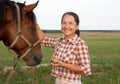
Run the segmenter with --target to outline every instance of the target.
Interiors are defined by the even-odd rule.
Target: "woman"
[[[48,46],[54,48],[53,58],[51,59],[52,71],[51,75],[56,77],[56,79],[55,84],[82,84],[81,79],[81,74],[88,75],[92,74],[91,73],[90,64],[90,58],[88,52],[88,47],[85,41],[83,40],[79,37],[79,18],[77,14],[73,12],[67,12],[63,14],[61,22],[61,29],[63,34],[64,35],[60,37],[55,39],[56,38],[50,38],[44,35],[44,34],[40,29],[38,25],[37,26],[37,33],[39,38],[42,42],[43,45]]]

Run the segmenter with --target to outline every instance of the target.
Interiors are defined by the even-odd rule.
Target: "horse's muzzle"
[[[39,64],[40,64],[40,63],[42,59],[42,54],[35,54],[31,56],[30,60],[29,60],[25,63],[29,66],[35,66]]]

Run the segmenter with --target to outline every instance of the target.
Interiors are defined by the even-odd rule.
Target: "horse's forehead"
[[[6,18],[7,16],[6,20],[9,21],[13,20],[13,13],[10,7],[7,7],[7,14]]]

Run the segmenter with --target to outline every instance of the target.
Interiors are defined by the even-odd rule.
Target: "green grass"
[[[81,33],[81,38],[85,40],[87,43],[89,47],[89,52],[91,59],[91,63],[92,75],[88,77],[82,75],[82,80],[83,84],[120,84],[120,47],[120,33],[99,33],[101,32],[95,33],[97,32],[93,33],[89,32],[89,33],[88,33],[85,32]],[[51,70],[51,66],[36,68],[38,69],[21,70],[20,67],[21,66],[26,64],[22,61],[20,61],[17,68],[16,73],[17,74],[13,75],[9,82],[9,84],[46,84],[54,84],[54,78],[50,76]],[[13,57],[16,57],[16,55],[13,51],[9,52],[9,50],[4,46],[2,42],[0,42],[0,72],[4,67],[11,66],[14,64]],[[41,63],[43,64],[45,63],[49,63],[52,56],[53,50],[54,49],[43,47],[42,49],[44,57],[43,58]],[[4,84],[10,72],[8,72],[4,74],[2,73],[0,73],[0,84]],[[62,34],[58,33],[46,33],[47,35],[52,37],[52,36],[56,37]]]

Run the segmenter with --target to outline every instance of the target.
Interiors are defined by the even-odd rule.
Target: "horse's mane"
[[[15,19],[16,19],[17,22],[17,17],[16,8],[14,4],[15,4],[15,3],[19,5],[20,9],[22,9],[25,5],[25,3],[20,3],[8,0],[0,0],[0,28],[4,28],[5,24],[6,26],[6,21],[7,17],[6,19],[7,15],[8,12],[7,11],[7,6],[11,6],[13,14],[12,12],[13,15],[11,16]],[[30,21],[32,21],[33,25],[35,25],[35,22],[36,18],[34,13],[32,12],[34,11],[27,13],[26,15],[28,16]],[[22,18],[22,13],[20,10],[21,16],[21,20]]]

